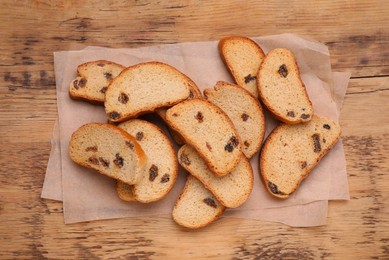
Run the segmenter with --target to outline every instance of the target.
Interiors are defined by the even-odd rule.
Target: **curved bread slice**
[[[222,177],[217,176],[210,171],[204,161],[192,146],[183,145],[178,152],[179,163],[192,175],[198,179],[225,207],[234,208],[238,207],[244,203],[248,198],[253,188],[254,177],[250,162],[248,160],[244,155],[241,155],[241,160],[238,165],[234,168],[230,174]]]
[[[242,151],[247,158],[251,158],[259,149],[263,140],[265,132],[265,120],[263,112],[258,100],[253,97],[245,90],[239,86],[224,82],[219,81],[213,89],[207,89],[203,91],[206,99],[220,108],[227,114],[232,121],[242,141]]]
[[[166,114],[166,120],[171,128],[180,133],[187,143],[193,146],[205,160],[208,166],[216,175],[221,176],[228,174],[239,163],[241,154],[241,142],[233,124],[226,114],[218,107],[203,99],[192,99],[181,102],[169,109]]]
[[[219,51],[222,58],[225,64],[232,75],[236,83],[248,91],[255,97],[258,98],[258,93],[256,79],[257,74],[261,63],[265,55],[259,45],[252,40],[246,37],[240,36],[232,36],[221,39],[219,43]]]
[[[189,78],[188,77],[188,81],[190,82],[189,89],[190,87],[190,94],[188,98],[190,99],[195,98],[202,98],[202,94],[201,92],[195,83]],[[170,128],[168,128],[168,130],[174,141],[179,145],[183,145],[185,142],[184,140],[179,133],[175,131]],[[162,121],[163,119],[166,123],[166,114],[167,108],[158,108],[160,109],[156,109],[156,113],[161,117]]]
[[[142,114],[154,111],[157,108],[171,106],[179,102],[188,98],[190,94],[189,86],[191,83],[186,76],[170,65],[158,62],[148,62],[135,65],[123,70],[121,74],[113,80],[106,91],[105,108],[108,119],[113,122],[121,122],[127,119],[136,117]]]
[[[186,183],[184,188],[173,209],[172,216],[175,222],[180,225],[187,228],[195,229],[203,227],[208,225],[217,219],[224,212],[225,208],[195,177],[189,175]]]
[[[273,130],[273,131],[268,137],[262,149],[259,162],[261,175],[264,183],[268,191],[273,195],[280,198],[287,198],[290,194],[296,190],[299,185],[318,163],[321,159],[337,142],[340,137],[341,131],[339,124],[326,117],[319,117],[314,115],[311,121],[303,124],[293,125],[282,124]]]
[[[102,60],[97,60],[79,65],[77,69],[78,76],[70,83],[69,90],[69,94],[72,99],[78,99],[87,101],[93,103],[99,103],[103,104],[105,99],[105,93],[109,85],[115,77],[117,77],[120,73],[125,67],[119,64],[110,61]]]
[[[147,156],[148,160],[145,171],[137,184],[132,186],[132,192],[135,199],[140,202],[147,203],[159,200],[166,196],[173,186],[176,180],[178,171],[178,164],[175,151],[167,136],[158,127],[151,123],[140,119],[133,119],[120,124],[119,127],[135,137],[137,141]],[[121,194],[121,189],[117,189],[120,198],[125,197],[128,192],[124,190],[125,194]]]
[[[277,48],[269,52],[264,59],[260,67],[257,80],[259,95],[263,103],[276,118],[288,124],[294,124],[309,121],[314,113],[312,105],[300,76],[298,65],[292,52],[284,48]]]
[[[69,154],[71,159],[75,162],[81,165],[98,171],[110,177],[129,184],[134,184],[139,182],[139,177],[144,170],[147,160],[146,155],[135,139],[125,131],[113,125],[97,123],[90,123],[82,126],[72,134],[69,144]]]

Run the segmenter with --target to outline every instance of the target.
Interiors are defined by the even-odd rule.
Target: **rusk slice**
[[[135,65],[123,70],[121,74],[113,80],[106,91],[105,108],[108,119],[113,122],[121,122],[145,113],[152,112],[156,109],[162,107],[168,107],[188,98],[190,94],[190,89],[189,87],[191,83],[186,76],[170,65],[158,62],[148,62]]]
[[[181,226],[192,229],[200,228],[208,225],[217,219],[224,212],[225,208],[195,177],[189,175],[186,183],[184,188],[173,209],[172,216],[174,221]]]
[[[69,88],[69,94],[72,99],[78,99],[87,101],[93,103],[99,103],[103,104],[105,99],[105,93],[109,85],[114,78],[118,76],[125,67],[119,64],[110,61],[102,60],[98,60],[85,63],[78,66],[77,71],[78,75],[76,79],[71,82]]]
[[[292,124],[309,121],[314,113],[312,105],[300,76],[298,65],[293,54],[290,50],[283,48],[276,48],[269,52],[264,59],[260,67],[257,80],[259,95],[263,103],[274,116],[285,123]]]
[[[267,139],[262,149],[259,164],[260,171],[264,184],[269,192],[273,195],[280,198],[286,198],[297,189],[299,185],[303,180],[319,162],[324,155],[336,144],[340,137],[341,131],[340,125],[328,118],[314,115],[311,121],[302,124],[294,125],[282,124],[274,129]]]
[[[180,133],[186,142],[194,147],[204,159],[209,167],[216,175],[221,176],[225,175],[231,172],[239,162],[241,157],[241,142],[236,130],[231,120],[221,109],[207,101],[202,99],[189,99],[178,104],[169,109],[166,114],[166,120],[171,128]]]
[[[236,128],[242,142],[242,151],[247,158],[251,158],[259,149],[263,140],[265,132],[265,120],[262,109],[257,99],[251,96],[249,92],[238,86],[225,82],[219,81],[213,89],[208,89],[204,90],[204,95],[206,99],[220,108],[229,116]]]
[[[257,74],[261,63],[265,55],[259,45],[252,40],[246,37],[240,36],[232,36],[221,39],[219,43],[219,51],[222,58],[225,64],[232,75],[236,83],[248,91],[255,97],[258,98],[258,93],[256,79]]]
[[[225,176],[221,177],[216,176],[212,171],[210,171],[206,164],[194,148],[188,145],[183,145],[178,152],[179,163],[192,175],[198,179],[217,199],[222,204],[226,207],[233,208],[239,207],[241,205],[247,200],[253,188],[254,177],[250,162],[248,160],[242,153],[241,160],[237,166],[233,169],[231,173]]]
[[[123,130],[115,126],[109,124],[95,123],[89,123],[82,126],[72,134],[69,144],[69,154],[71,159],[75,162],[81,165],[98,171],[112,178],[119,180],[128,184],[134,184],[139,182],[141,173],[143,172],[147,161],[147,158],[144,152],[137,142],[135,138]]]
[[[176,154],[171,143],[165,134],[158,127],[151,123],[140,119],[133,119],[117,125],[135,138],[147,156],[148,160],[145,171],[137,184],[131,186],[132,194],[120,184],[117,185],[117,191],[120,198],[127,198],[131,201],[134,199],[140,202],[147,203],[159,200],[166,196],[172,188],[176,180],[178,171],[178,164]]]

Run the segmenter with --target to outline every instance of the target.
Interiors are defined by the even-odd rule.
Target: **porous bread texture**
[[[103,104],[105,99],[105,93],[109,85],[115,77],[117,77],[120,73],[125,67],[119,64],[110,61],[102,60],[98,60],[81,64],[77,67],[77,71],[78,75],[76,79],[72,80],[69,87],[69,94],[72,99],[76,99],[87,101],[93,103],[99,104]]]
[[[202,98],[202,94],[197,85],[188,77],[188,81],[190,84],[189,86],[190,90],[190,94],[188,98],[188,99],[197,98]],[[183,145],[185,142],[184,140],[179,133],[175,131],[170,128],[168,128],[168,130],[174,141],[179,145]],[[162,120],[166,122],[166,114],[167,108],[157,108],[155,112],[160,116]]]
[[[263,112],[258,100],[251,96],[249,92],[239,86],[220,81],[211,89],[204,89],[204,95],[206,99],[223,110],[232,121],[239,135],[242,142],[242,151],[247,158],[251,158],[259,149],[264,138],[265,130],[265,120]]]
[[[225,208],[196,178],[190,175],[189,175],[184,188],[173,208],[172,215],[174,221],[181,226],[192,229],[197,229],[208,225],[218,219],[220,215],[224,212]]]
[[[204,159],[211,170],[218,176],[223,176],[230,173],[235,166],[239,163],[241,156],[241,142],[236,130],[230,118],[218,107],[203,99],[189,99],[178,104],[167,110],[166,117],[167,122],[170,127],[181,134],[187,144],[192,145]]]
[[[129,67],[121,72],[119,76],[114,79],[109,86],[106,92],[105,103],[105,108],[108,119],[113,122],[121,122],[155,110],[161,107],[168,107],[188,98],[190,94],[190,89],[189,87],[191,83],[185,75],[173,67],[167,64],[159,62],[145,62]]]
[[[285,199],[291,195],[314,168],[328,151],[336,144],[340,137],[341,131],[340,125],[327,117],[318,117],[315,114],[309,122],[295,125],[282,124],[275,128],[267,138],[260,154],[259,167],[263,182],[269,193],[276,197]]]
[[[220,177],[216,176],[212,171],[211,172],[204,161],[194,148],[188,145],[183,145],[178,152],[179,164],[188,171],[192,175],[198,179],[217,199],[223,206],[230,208],[236,208],[243,204],[248,198],[253,188],[254,177],[251,165],[247,158],[242,153],[240,162],[228,175]]]
[[[176,153],[170,141],[164,133],[155,125],[147,121],[139,119],[133,119],[117,125],[135,138],[147,156],[148,157],[148,161],[144,171],[138,183],[130,186],[125,189],[121,186],[117,186],[117,192],[122,199],[129,198],[130,201],[134,200],[144,203],[154,202],[163,198],[167,195],[174,185],[177,178],[178,170],[178,165]],[[132,190],[132,196],[128,189]]]
[[[259,45],[248,37],[240,36],[232,36],[223,38],[219,42],[219,52],[226,66],[237,84],[247,90],[250,94],[256,98],[258,98],[257,79],[256,79],[260,65],[265,55]]]
[[[75,163],[95,170],[110,177],[128,184],[134,184],[139,182],[141,173],[143,172],[147,161],[147,158],[143,150],[136,141],[136,139],[123,130],[113,125],[98,123],[89,123],[82,126],[73,133],[70,140],[68,149],[70,157]]]
[[[257,82],[260,99],[270,112],[278,119],[288,124],[295,124],[309,121],[314,113],[312,104],[307,93],[305,86],[301,79],[299,69],[295,58],[293,54],[290,50],[283,48],[277,48],[270,51],[265,57],[260,67],[257,78]]]

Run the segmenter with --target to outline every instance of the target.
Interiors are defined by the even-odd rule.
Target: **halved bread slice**
[[[232,121],[242,141],[242,151],[247,158],[251,158],[259,149],[264,138],[265,130],[265,120],[263,112],[258,100],[251,96],[249,92],[238,86],[226,82],[218,81],[213,89],[205,89],[204,92],[206,99],[220,108],[227,114]]]
[[[69,94],[72,99],[76,99],[87,101],[93,103],[99,104],[103,104],[105,99],[105,93],[109,85],[115,77],[117,77],[120,73],[125,67],[119,64],[110,61],[102,60],[96,60],[98,61],[93,61],[82,64],[77,67],[78,77],[71,82],[69,88]]]
[[[117,125],[135,138],[147,156],[148,160],[145,170],[137,184],[131,186],[132,194],[121,185],[118,185],[117,194],[118,192],[120,198],[128,198],[131,202],[135,197],[135,200],[143,203],[147,203],[159,200],[166,196],[173,187],[177,177],[178,171],[178,165],[176,153],[168,137],[156,126],[148,121],[137,119],[133,119]]]
[[[135,138],[123,130],[113,125],[98,123],[89,123],[82,126],[72,134],[69,144],[69,154],[71,159],[78,164],[96,170],[101,173],[110,177],[128,184],[133,184],[138,183],[146,165],[147,158],[143,150],[138,143]]]
[[[188,98],[190,94],[190,89],[189,87],[191,83],[185,75],[170,65],[159,62],[146,62],[129,67],[121,72],[119,76],[114,79],[109,86],[106,92],[105,103],[105,108],[108,119],[113,122],[121,122],[131,118],[135,118],[140,115],[145,113],[152,112],[156,109],[162,107],[168,107]]]
[[[193,176],[189,175],[184,188],[177,201],[174,207],[172,212],[172,216],[174,221],[181,226],[192,229],[200,228],[208,225],[217,219],[224,212],[225,208],[201,183]]]
[[[308,95],[304,84],[301,79],[299,69],[295,58],[293,54],[290,50],[283,48],[277,48],[270,51],[265,57],[260,67],[257,78],[257,82],[260,99],[270,112],[278,119],[284,122],[284,123],[293,124],[309,121],[313,115],[313,107]]]
[[[262,149],[259,164],[259,169],[264,183],[269,193],[276,197],[283,198],[288,198],[297,188],[319,162],[326,153],[336,144],[340,137],[341,129],[339,124],[328,118],[314,115],[310,121],[306,123],[295,125],[282,124],[274,129],[267,139]]]
[[[122,200],[130,202],[136,202],[137,200],[133,192],[133,185],[130,185],[120,181],[116,181],[115,188],[119,198]]]
[[[242,153],[241,160],[237,166],[233,169],[231,173],[225,176],[221,177],[216,176],[212,171],[210,171],[205,162],[200,156],[194,148],[188,145],[183,145],[178,152],[179,164],[186,169],[189,173],[195,177],[216,197],[218,201],[226,207],[233,208],[239,207],[241,205],[247,200],[253,188],[254,179],[253,172],[251,165],[247,158]]]
[[[219,51],[222,58],[224,62],[234,79],[237,84],[247,90],[250,94],[256,98],[258,98],[258,93],[256,79],[260,65],[264,57],[264,53],[258,44],[249,38],[241,36],[231,36],[223,38],[219,42]]]
[[[241,142],[236,130],[231,120],[221,109],[207,101],[202,99],[189,99],[178,104],[167,110],[166,117],[169,127],[180,133],[186,142],[194,147],[206,162],[208,166],[216,175],[221,176],[228,174],[234,169],[239,162],[241,157]]]

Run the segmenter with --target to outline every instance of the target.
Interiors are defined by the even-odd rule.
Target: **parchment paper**
[[[79,101],[73,101],[68,96],[68,85],[76,76],[76,68],[80,63],[100,59],[105,59],[117,62],[127,66],[141,62],[154,60],[164,62],[176,67],[194,80],[201,90],[212,86],[220,80],[233,82],[218,54],[217,41],[165,45],[131,49],[113,49],[97,47],[89,47],[81,51],[55,52],[54,57],[55,61],[59,123],[58,132],[54,128],[52,153],[49,160],[42,196],[44,198],[63,200],[64,206],[65,223],[70,223],[101,219],[151,215],[170,214],[173,206],[185,182],[186,173],[182,170],[174,188],[163,201],[147,204],[123,202],[117,196],[114,189],[114,181],[91,170],[86,169],[73,163],[68,156],[67,147],[71,134],[80,126],[88,122],[106,122],[104,108]],[[346,166],[342,142],[340,141],[312,172],[295,193],[287,200],[275,199],[266,192],[258,174],[258,152],[251,161],[255,177],[254,190],[246,203],[237,209],[228,209],[224,215],[226,217],[250,218],[271,221],[277,221],[293,226],[313,226],[325,224],[328,204],[328,200],[349,200]],[[286,47],[293,51],[297,59],[303,80],[313,104],[316,114],[329,116],[335,120],[339,120],[339,113],[350,75],[349,73],[332,73],[330,63],[328,49],[323,44],[291,34],[252,38],[263,48],[265,53],[276,47]],[[278,124],[272,117],[266,114],[267,134]],[[146,117],[166,131],[164,124],[154,116]]]

